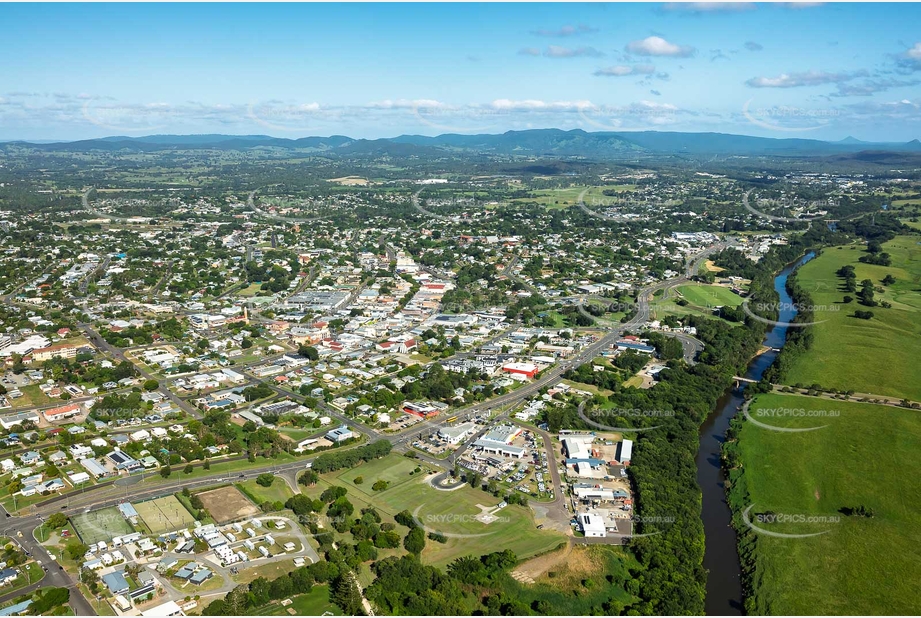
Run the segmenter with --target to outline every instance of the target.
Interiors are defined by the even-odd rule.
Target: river
[[[700,444],[697,456],[697,480],[702,492],[702,517],[706,539],[704,567],[708,572],[705,609],[707,615],[743,615],[741,572],[736,533],[731,524],[731,512],[725,496],[725,476],[721,466],[720,453],[730,421],[743,402],[742,391],[744,384],[738,389],[730,389],[719,400],[714,410],[700,428]],[[785,343],[787,326],[777,324],[767,333],[763,343],[771,349],[751,360],[744,377],[758,381],[776,357],[777,352]],[[781,271],[774,279],[774,286],[779,295],[780,308],[778,322],[790,322],[797,313],[792,307],[792,300],[786,289],[787,278],[795,268],[813,258],[815,254],[810,252]]]

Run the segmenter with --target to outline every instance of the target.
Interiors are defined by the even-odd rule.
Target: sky
[[[838,140],[849,136],[866,141],[907,141],[921,136],[921,5],[854,3],[431,4],[0,4],[0,139],[70,140],[119,135],[226,133],[288,137],[343,135],[358,138],[392,137],[401,134],[492,133],[533,128],[582,129],[588,131],[711,131],[751,135]]]

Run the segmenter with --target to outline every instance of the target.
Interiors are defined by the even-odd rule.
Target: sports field
[[[83,543],[92,544],[102,541],[110,541],[113,537],[128,534],[133,532],[131,525],[127,522],[116,507],[108,507],[98,510],[71,516],[70,521]]]
[[[347,470],[322,476],[319,484],[304,491],[312,497],[318,497],[323,490],[331,485],[347,487],[349,499],[357,510],[372,504],[389,522],[400,511],[407,510],[414,514],[429,532],[444,532],[448,538],[446,544],[428,541],[421,557],[425,563],[443,567],[456,558],[467,555],[480,555],[510,548],[522,559],[554,548],[565,541],[564,535],[548,530],[537,530],[530,509],[519,506],[508,506],[494,513],[498,519],[487,524],[475,518],[485,510],[491,510],[499,501],[490,494],[467,486],[454,491],[441,491],[433,489],[421,474],[410,476],[409,472],[418,464],[400,455],[392,454],[384,458]],[[390,481],[388,489],[381,492],[371,491],[371,485],[378,479]],[[362,476],[365,482],[357,486],[351,481],[357,476]]]
[[[250,479],[238,484],[245,494],[252,497],[258,505],[267,501],[284,503],[289,498],[294,495],[283,478],[279,477],[275,477],[275,479],[270,487],[266,488],[258,484],[255,479]]]
[[[863,265],[857,259],[866,253],[861,245],[826,248],[821,255],[801,267],[796,280],[809,291],[817,308],[814,320],[823,322],[812,327],[814,338],[812,348],[793,363],[785,379],[786,383],[810,385],[816,383],[827,388],[906,398],[921,402],[921,313],[921,236],[900,236],[884,244],[883,250],[892,256],[892,266]],[[865,307],[854,301],[844,305],[843,279],[834,275],[840,267],[847,264],[854,265],[858,287],[863,279],[870,279],[879,287],[886,274],[891,274],[897,281],[875,295],[876,301],[890,301],[892,308]],[[872,320],[853,318],[854,310],[869,310],[874,314]]]
[[[773,431],[745,421],[739,441],[744,474],[733,486],[732,503],[737,510],[753,504],[752,512],[825,518],[821,521],[755,524],[775,532],[803,534],[824,532],[817,536],[802,538],[780,538],[760,534],[756,535],[753,608],[749,608],[749,614],[797,615],[801,614],[892,615],[921,613],[921,599],[916,592],[916,583],[921,580],[921,487],[921,416],[917,411],[895,407],[783,394],[758,395],[751,413],[757,421],[785,428],[825,427],[819,430],[797,433]],[[862,506],[872,510],[872,517],[842,514],[839,509]],[[749,497],[746,504],[738,503],[738,493],[747,486]],[[783,410],[804,410],[795,414],[776,413]]]
[[[715,285],[701,285],[689,284],[687,285],[678,286],[678,291],[689,303],[698,307],[709,308],[720,306],[730,306],[734,307],[740,305],[744,299],[733,292],[727,287]]]
[[[141,518],[153,534],[176,530],[192,526],[195,520],[190,513],[175,496],[170,495],[143,502],[133,504]]]

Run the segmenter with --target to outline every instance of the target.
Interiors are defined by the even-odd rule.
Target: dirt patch
[[[549,585],[559,586],[562,580],[580,581],[586,577],[595,574],[604,569],[604,562],[598,554],[599,547],[576,545],[570,543],[559,550],[536,557],[523,563],[510,574],[513,578],[523,583],[545,583]]]
[[[241,492],[236,487],[228,486],[196,494],[201,500],[205,508],[215,521],[220,524],[258,515],[261,511]]]

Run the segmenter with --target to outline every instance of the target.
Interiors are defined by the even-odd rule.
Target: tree
[[[160,470],[160,474],[162,478],[168,478],[171,474],[171,466],[169,465],[165,465],[167,466],[163,466]]]
[[[425,532],[423,528],[419,527],[415,527],[410,529],[404,540],[404,548],[411,553],[418,555],[422,552],[425,546]]]
[[[374,482],[372,486],[372,491],[381,491],[385,490],[389,486],[389,482],[381,479]]]
[[[319,358],[319,354],[317,349],[312,346],[300,345],[298,348],[298,354],[307,358],[311,361],[317,361]]]
[[[184,467],[183,472],[185,474],[191,474],[193,471],[193,467],[191,463],[189,463]]]
[[[62,513],[58,512],[48,517],[49,518],[45,521],[50,528],[55,529],[61,528],[67,524],[68,520],[67,516]]]
[[[344,569],[333,583],[332,589],[330,593],[330,600],[335,604],[340,607],[345,615],[364,615],[361,594],[353,573],[350,570]]]
[[[358,476],[353,479],[353,483],[357,485],[363,484],[364,480],[362,476]]]
[[[159,382],[154,379],[147,379],[143,384],[143,390],[150,392],[159,389]]]
[[[89,551],[89,547],[78,540],[73,540],[66,545],[65,550],[70,558],[73,560],[77,560],[81,558]]]
[[[263,487],[270,487],[275,480],[275,476],[270,473],[264,473],[257,476],[256,483]]]
[[[298,479],[298,483],[305,486],[312,486],[316,484],[319,479],[319,475],[315,472],[311,470],[306,470]]]

